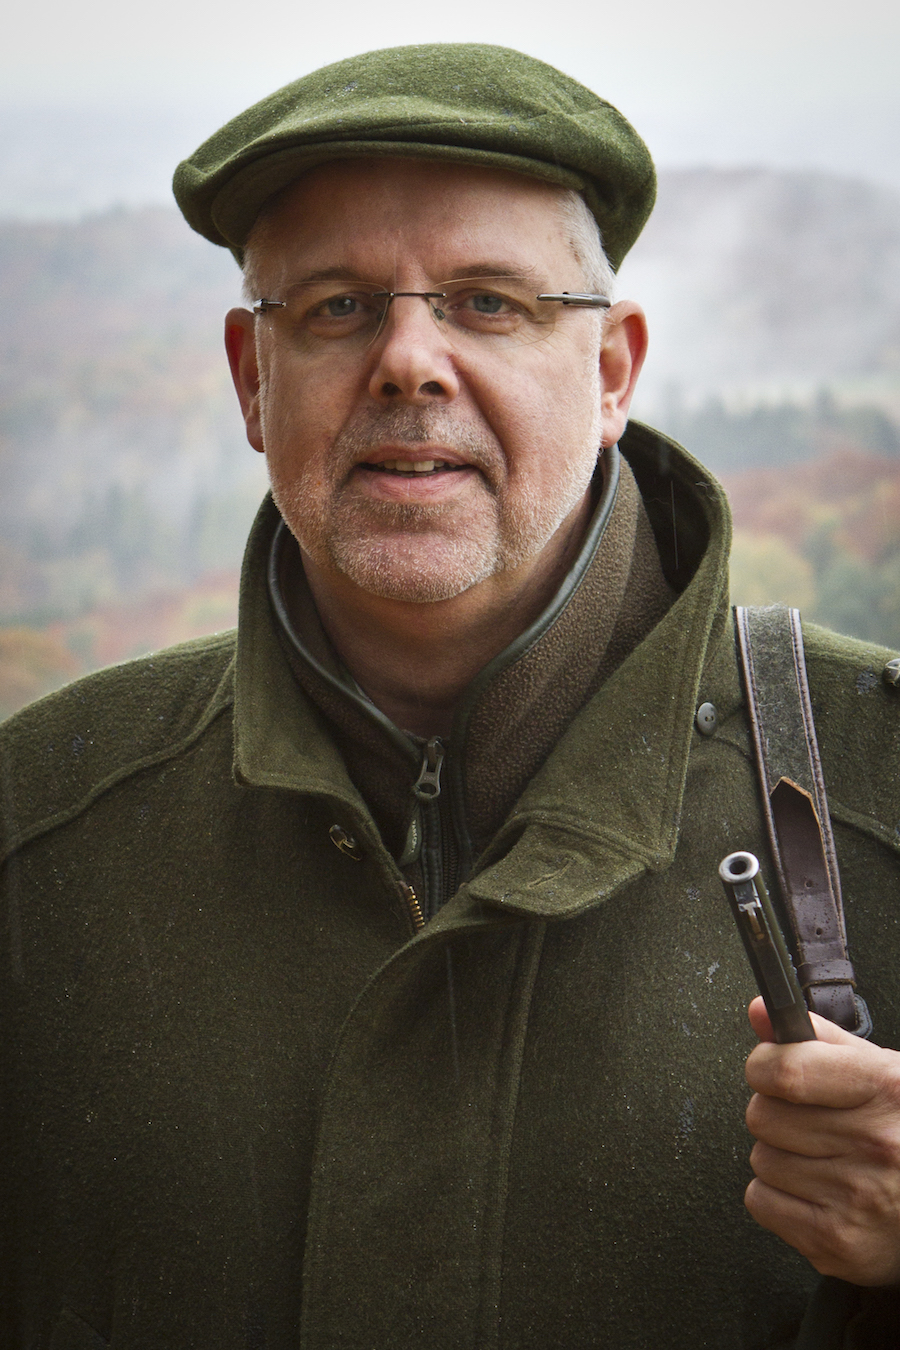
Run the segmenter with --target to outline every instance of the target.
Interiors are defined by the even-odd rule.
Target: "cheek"
[[[270,461],[288,464],[302,458],[306,462],[323,462],[340,426],[340,414],[326,381],[301,380],[276,366],[260,389],[260,410],[263,440],[267,457]]]
[[[510,479],[545,484],[552,494],[555,484],[564,478],[569,484],[575,479],[590,480],[602,442],[602,427],[599,382],[593,387],[560,381],[558,386],[544,386],[539,392],[533,387],[523,389],[522,394],[503,420],[496,418],[493,425],[505,448]]]

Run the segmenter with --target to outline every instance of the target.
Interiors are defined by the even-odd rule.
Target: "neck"
[[[456,706],[463,692],[486,664],[519,636],[549,604],[573,562],[590,519],[591,503],[589,493],[537,557],[515,571],[500,573],[444,602],[421,604],[391,600],[362,591],[339,574],[320,568],[304,555],[306,575],[324,629],[348,670],[375,705],[402,729],[423,736],[449,736]]]

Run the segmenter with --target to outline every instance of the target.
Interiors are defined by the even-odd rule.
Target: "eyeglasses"
[[[438,283],[439,289],[428,292],[392,292],[374,284],[354,281],[345,287],[333,281],[302,282],[289,288],[284,299],[259,298],[253,306],[255,315],[272,320],[278,338],[304,351],[325,350],[328,343],[339,344],[334,350],[349,350],[369,345],[378,337],[394,300],[417,297],[426,301],[432,318],[451,342],[501,348],[542,340],[553,332],[561,319],[562,307],[608,309],[612,301],[604,295],[589,292],[531,293],[523,282],[511,277],[476,277]]]

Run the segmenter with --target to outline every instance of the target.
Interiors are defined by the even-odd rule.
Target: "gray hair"
[[[611,301],[614,297],[615,275],[603,249],[601,234],[598,223],[581,195],[574,190],[560,189],[559,208],[562,225],[567,234],[570,246],[582,271],[584,283],[588,289],[606,295]]]

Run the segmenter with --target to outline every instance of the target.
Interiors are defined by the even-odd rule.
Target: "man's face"
[[[555,320],[528,342],[455,341],[450,325],[437,322],[425,299],[395,298],[379,331],[365,342],[333,339],[294,341],[277,311],[256,321],[259,401],[250,396],[249,439],[266,453],[275,501],[309,561],[324,574],[390,599],[421,602],[449,599],[502,572],[527,574],[540,558],[567,549],[574,529],[582,530],[587,494],[601,439],[600,324],[593,312],[556,306]],[[450,279],[512,275],[532,294],[585,288],[561,215],[557,191],[520,175],[440,163],[387,159],[334,162],[304,176],[264,226],[254,260],[262,295],[277,299],[314,277],[334,278],[337,295],[353,280],[373,282],[389,291],[434,291]]]

